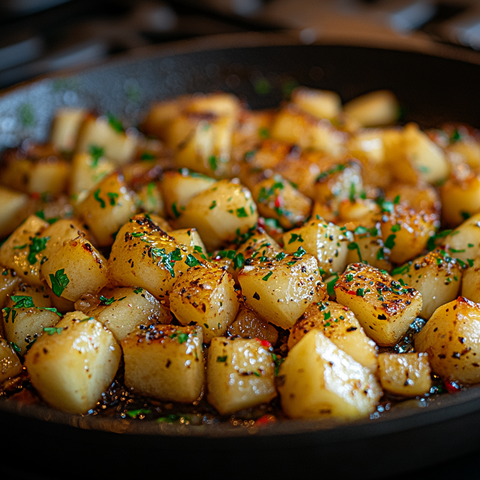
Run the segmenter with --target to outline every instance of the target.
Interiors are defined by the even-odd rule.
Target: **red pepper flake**
[[[32,192],[30,195],[32,199],[37,200],[40,198],[40,193],[38,192]]]
[[[265,229],[266,225],[264,220],[263,217],[259,217],[257,223],[258,227]]]
[[[352,290],[348,290],[350,291],[346,292],[350,295],[357,296],[357,292]]]
[[[262,347],[269,348],[272,346],[270,342],[268,340],[262,339],[264,340],[259,340]]]
[[[255,424],[258,425],[264,425],[268,424],[273,423],[277,420],[276,419],[274,415],[266,414],[256,420]]]
[[[275,208],[281,208],[283,203],[283,200],[281,196],[279,194],[275,199],[274,206],[275,204]]]
[[[448,381],[444,381],[445,386],[448,393],[456,393],[460,391],[460,387],[456,382]]]

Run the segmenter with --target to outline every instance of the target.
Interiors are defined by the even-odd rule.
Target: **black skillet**
[[[478,450],[480,445],[480,389],[472,388],[455,394],[446,394],[431,402],[410,402],[410,406],[394,408],[378,418],[343,424],[326,421],[285,421],[248,429],[227,424],[198,427],[70,415],[44,407],[14,405],[0,401],[1,454],[0,478],[115,478],[142,478],[154,473],[155,479],[207,475],[214,478],[289,478],[294,477],[385,478],[393,472],[406,472]],[[480,66],[472,55],[470,61],[453,59],[450,50],[437,54],[343,45],[300,45],[290,38],[237,36],[191,42],[160,49],[150,49],[75,73],[41,79],[9,90],[0,95],[0,149],[15,145],[26,138],[45,139],[54,110],[65,105],[90,107],[130,119],[132,125],[139,121],[151,101],[190,92],[223,90],[237,94],[253,108],[276,106],[292,86],[296,84],[338,91],[344,101],[376,89],[391,89],[397,95],[404,110],[405,121],[416,121],[423,127],[436,126],[447,120],[464,122],[480,128]]]

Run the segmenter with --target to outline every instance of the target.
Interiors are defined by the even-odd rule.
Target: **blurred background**
[[[291,32],[297,34],[302,42],[309,44],[324,38],[345,40],[352,44],[359,43],[381,45],[434,42],[455,45],[470,51],[480,50],[480,2],[474,0],[199,0],[0,0],[0,88],[4,88],[44,73],[104,60],[115,54],[147,45],[155,45],[178,40],[195,38],[207,35],[241,32]]]

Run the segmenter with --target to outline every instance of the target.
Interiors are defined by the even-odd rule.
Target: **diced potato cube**
[[[6,338],[16,346],[17,351],[23,354],[29,349],[32,343],[48,329],[55,325],[59,320],[59,314],[52,310],[52,304],[48,295],[42,287],[32,287],[24,284],[15,290],[6,303],[6,307],[3,310],[3,325]]]
[[[278,390],[281,398],[282,408],[286,415],[292,418],[316,418],[335,417],[345,419],[355,419],[367,416],[373,412],[382,394],[382,390],[375,377],[368,368],[363,366],[339,348],[318,329],[314,329],[305,335],[292,349],[280,367],[277,379]]]
[[[473,259],[480,254],[480,213],[477,213],[466,220],[455,229],[450,232],[445,230],[445,235],[443,235],[440,241],[447,251],[451,251],[452,255],[466,263],[469,259]],[[0,251],[0,263],[1,261],[1,249]]]
[[[468,267],[463,274],[463,279],[461,289],[461,295],[476,303],[480,303],[480,256],[478,256],[472,261],[469,262],[474,264]],[[0,299],[1,297],[1,290],[0,292]]]
[[[346,261],[348,250],[348,237],[345,227],[340,227],[332,223],[327,223],[320,219],[307,222],[301,227],[291,230],[283,235],[284,248],[286,252],[293,253],[302,247],[309,253],[315,256],[318,262],[320,269],[326,273],[330,273],[343,271],[346,265]]]
[[[387,353],[381,353],[378,358],[380,383],[383,389],[394,394],[409,397],[414,397],[418,395],[423,395],[429,392],[432,383],[431,378],[431,371],[428,359],[428,354],[412,352],[403,354]]]
[[[201,327],[195,326],[186,326],[182,327],[156,324],[144,329],[138,329],[127,336],[121,343],[124,353],[125,375],[125,385],[136,392],[162,400],[186,403],[192,403],[200,397],[203,390],[205,371],[202,347],[203,336]]]
[[[110,279],[107,268],[107,261],[89,241],[79,235],[77,238],[67,241],[60,247],[55,254],[50,256],[41,266],[41,273],[49,288],[53,290],[54,294],[58,296],[74,302],[82,295],[88,293],[95,294],[109,283]]]
[[[234,181],[226,180],[220,180],[210,187],[191,198],[177,220],[179,228],[189,228],[193,227],[197,229],[208,250],[213,250],[234,239],[240,234],[245,233],[256,224],[258,218],[256,206],[249,190]]]
[[[395,123],[398,117],[399,107],[398,102],[394,94],[387,90],[378,90],[362,95],[351,100],[345,104],[343,109],[346,114],[356,120],[362,127],[371,127],[387,125]]]
[[[0,309],[3,309],[5,305],[8,298],[18,286],[21,280],[20,278],[13,269],[3,268],[0,267]]]
[[[275,387],[275,366],[272,356],[267,347],[263,346],[261,341],[257,339],[244,339],[240,338],[230,339],[217,337],[213,341],[208,351],[207,370],[207,397],[210,403],[222,414],[233,413],[254,406],[269,402],[277,395]]]
[[[13,269],[22,280],[32,285],[38,286],[42,285],[40,277],[40,265],[43,255],[42,250],[45,250],[45,240],[40,240],[39,238],[43,231],[48,227],[48,223],[35,215],[31,215],[10,235],[0,248],[0,265]]]
[[[284,254],[283,258],[273,261],[267,261],[245,266],[238,274],[238,278],[246,304],[265,320],[284,329],[290,328],[316,298],[321,287],[321,279],[316,258],[302,250],[293,254]]]
[[[358,362],[369,369],[374,374],[377,369],[377,348],[374,342],[368,337],[355,316],[350,309],[335,302],[320,302],[311,305],[299,320],[292,327],[288,341],[288,346],[291,350],[307,333],[313,329],[318,329],[338,347]]]
[[[166,297],[173,285],[179,273],[186,271],[189,267],[187,263],[188,251],[186,247],[179,244],[153,221],[153,217],[139,214],[132,217],[120,230],[112,247],[108,263],[108,270],[115,285],[121,286],[142,287],[159,299]]]
[[[108,289],[102,290],[93,303],[86,308],[80,308],[87,315],[92,316],[99,321],[109,330],[113,333],[117,341],[121,342],[126,336],[135,330],[138,325],[147,324],[154,322],[164,324],[170,323],[171,319],[171,315],[169,309],[161,303],[150,293],[142,288],[124,287]]]
[[[161,191],[157,184],[154,182],[150,182],[147,184],[142,186],[137,192],[137,202],[139,207],[142,211],[150,213],[154,213],[161,216],[165,216],[165,212],[164,203]]]
[[[170,309],[180,323],[187,325],[192,322],[203,327],[204,342],[208,343],[215,337],[224,335],[228,327],[235,319],[238,309],[238,303],[233,278],[224,270],[215,266],[207,267],[200,265],[189,268],[176,282],[169,295]]]
[[[75,146],[79,129],[87,114],[86,110],[78,108],[62,108],[57,111],[51,125],[50,138],[50,142],[61,151],[71,151]]]
[[[24,217],[23,212],[26,212],[27,207],[29,200],[28,195],[11,189],[6,187],[0,186],[0,204],[2,208],[0,212],[0,239],[10,234],[20,224]]]
[[[253,186],[252,194],[256,201],[259,212],[261,216],[277,219],[283,227],[288,229],[303,223],[310,214],[312,204],[311,200],[278,175],[266,179]]]
[[[99,246],[109,246],[113,243],[114,235],[123,224],[135,213],[136,209],[134,198],[128,191],[122,176],[115,172],[104,178],[98,185],[96,189],[90,192],[83,202],[78,205],[77,210],[78,215],[84,220]]]
[[[198,232],[195,228],[191,228],[187,229],[179,229],[168,231],[169,235],[173,237],[177,243],[185,246],[190,253],[199,254],[203,260],[206,260],[205,254],[207,251],[205,246]]]
[[[129,130],[125,131],[118,120],[111,115],[107,116],[96,117],[92,115],[88,115],[83,122],[79,130],[75,150],[77,152],[83,153],[88,152],[92,145],[94,145],[104,149],[105,156],[117,165],[123,165],[133,158],[138,141],[135,132]]]
[[[206,190],[214,184],[215,180],[205,175],[192,172],[185,168],[178,171],[169,171],[165,172],[160,184],[167,212],[171,218],[178,218],[189,201],[192,198],[202,191]]]
[[[325,118],[331,120],[337,117],[340,113],[342,108],[341,104],[341,100],[338,94],[332,91],[314,89],[303,87],[298,87],[293,90],[291,98],[292,102],[304,111],[318,118]]]
[[[117,371],[121,357],[121,350],[112,333],[105,329],[100,322],[87,317],[81,312],[70,312],[55,327],[37,340],[25,357],[25,364],[33,385],[42,398],[53,407],[72,413],[83,414],[93,407],[111,383]]]
[[[368,335],[380,346],[393,346],[400,340],[422,308],[422,295],[413,288],[403,286],[388,274],[368,265],[355,263],[350,265],[341,276],[339,280],[335,285],[335,290],[337,302],[350,308]]]
[[[393,270],[391,273],[394,279],[404,284],[414,288],[422,294],[423,304],[422,309],[418,315],[428,320],[438,307],[455,299],[458,294],[462,277],[462,267],[449,255],[442,250],[438,249],[424,256],[419,258]]]
[[[278,339],[278,332],[276,328],[256,315],[255,312],[244,305],[240,303],[240,307],[234,322],[228,327],[227,332],[228,336],[239,336],[243,338],[256,338],[268,341],[270,344],[275,345]]]
[[[4,339],[0,338],[0,384],[6,380],[10,378],[14,377],[18,375],[22,372],[23,368],[22,364],[20,360],[15,352],[12,348],[10,344]]]
[[[480,344],[478,340],[480,336],[480,305],[462,297],[458,297],[457,299],[441,306],[437,309],[423,328],[415,337],[415,350],[421,352],[427,352],[432,370],[436,374],[449,381],[456,381],[467,384],[474,384],[480,382]]]

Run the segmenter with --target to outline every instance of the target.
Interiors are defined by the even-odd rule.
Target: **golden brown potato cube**
[[[394,394],[409,397],[414,397],[419,395],[423,395],[429,392],[432,383],[431,378],[431,371],[428,359],[428,354],[412,352],[403,354],[389,353],[381,353],[378,357],[379,373],[379,378],[383,389]]]
[[[277,219],[284,228],[292,228],[303,223],[310,214],[312,205],[312,201],[307,197],[301,193],[288,182],[281,177],[277,175],[273,177],[265,179],[254,186],[252,194],[256,201],[260,215],[265,217]]]
[[[298,87],[293,90],[291,97],[291,101],[304,111],[318,118],[324,118],[332,120],[340,114],[342,109],[340,96],[336,93],[332,91],[322,90],[303,87]]]
[[[402,182],[416,184],[420,179],[432,184],[447,179],[449,172],[449,166],[444,151],[433,142],[425,133],[420,130],[416,124],[411,123],[406,125],[399,135],[390,133],[384,137],[386,149],[386,156],[395,177]]]
[[[0,212],[0,238],[5,237],[11,233],[17,228],[23,219],[29,202],[29,197],[25,194],[6,187],[0,186],[0,204],[2,208]]]
[[[228,327],[235,319],[238,309],[238,302],[235,290],[235,284],[229,273],[219,267],[197,265],[190,268],[176,281],[169,295],[170,309],[180,323],[187,325],[193,322],[203,328],[204,342],[209,343],[215,337],[224,335]]]
[[[59,320],[59,315],[52,306],[52,304],[48,295],[42,287],[32,287],[24,284],[15,290],[6,303],[3,313],[3,325],[6,338],[15,345],[16,350],[23,354],[29,349],[33,342],[47,330],[55,325]]]
[[[435,233],[437,224],[437,219],[435,215],[431,215],[424,213],[418,213],[414,210],[397,205],[392,213],[384,212],[381,219],[380,226],[383,240],[385,245],[390,251],[389,258],[393,263],[402,264],[418,256],[423,253],[431,236]]]
[[[236,95],[223,92],[215,92],[210,94],[196,93],[189,98],[185,108],[190,112],[196,112],[200,113],[207,112],[212,113],[219,116],[234,117],[238,115],[240,107],[240,101]]]
[[[291,418],[320,418],[333,417],[345,419],[355,419],[365,417],[374,412],[376,406],[382,394],[382,390],[375,377],[369,369],[363,366],[339,348],[318,329],[314,329],[305,335],[292,349],[280,367],[277,379],[277,384],[283,411]]]
[[[197,172],[220,178],[230,175],[231,168],[230,161],[232,136],[236,121],[231,117],[218,116],[208,112],[204,113],[198,112],[185,112],[172,121],[167,137],[167,146],[174,149],[175,164],[179,168],[187,168]]]
[[[277,395],[275,387],[275,365],[271,354],[267,346],[263,346],[261,341],[257,339],[247,339],[237,338],[233,339],[221,338],[213,339],[208,351],[207,368],[207,399],[222,414],[227,414],[269,402]]]
[[[77,204],[82,202],[90,191],[107,175],[113,172],[115,168],[115,164],[104,156],[104,149],[94,145],[90,145],[88,152],[77,153],[73,155],[69,180],[69,190],[70,198]]]
[[[198,232],[195,228],[190,228],[188,229],[179,229],[168,231],[169,235],[173,237],[177,243],[185,246],[190,253],[197,255],[200,255],[201,260],[207,260],[205,255],[207,251],[205,246]]]
[[[459,179],[455,177],[451,177],[439,188],[442,207],[441,213],[442,215],[442,220],[446,226],[455,227],[462,223],[466,219],[480,211],[480,176],[476,174],[472,173],[465,178]]]
[[[422,295],[413,288],[403,286],[387,273],[365,264],[356,263],[349,265],[335,285],[336,298],[337,302],[350,308],[368,335],[380,346],[393,346],[401,339],[422,308]]]
[[[421,352],[427,352],[432,370],[436,374],[449,381],[456,381],[467,384],[474,384],[480,382],[480,364],[478,360],[480,353],[480,305],[462,297],[458,297],[457,299],[441,306],[437,309],[423,328],[415,337],[415,350]]]
[[[159,299],[165,298],[173,285],[179,273],[187,270],[189,266],[186,262],[198,261],[195,256],[193,261],[189,256],[187,248],[175,242],[174,238],[161,229],[153,220],[151,216],[139,214],[132,217],[120,230],[112,247],[108,263],[108,270],[115,285],[121,286],[142,287]]]
[[[18,286],[21,280],[20,278],[13,269],[5,268],[0,267],[0,310],[4,307],[8,298]]]
[[[447,303],[453,300],[457,297],[460,287],[462,276],[462,267],[448,254],[444,250],[437,249],[428,254],[395,269],[391,273],[394,279],[405,285],[408,285],[414,288],[422,294],[423,304],[422,309],[419,314],[420,317],[428,319],[440,305]]]
[[[352,199],[363,190],[362,170],[358,161],[351,159],[347,159],[334,164],[330,165],[317,176],[313,192],[314,200],[320,203],[328,204],[329,202],[336,206],[344,199]]]
[[[106,116],[95,117],[94,115],[87,115],[80,127],[75,148],[76,152],[84,153],[89,151],[91,145],[95,145],[103,149],[106,157],[117,165],[123,165],[133,158],[138,141],[135,131],[130,129],[125,131],[120,121],[110,114]]]
[[[338,347],[358,362],[374,373],[377,369],[377,348],[375,344],[366,334],[354,314],[349,308],[332,301],[329,302],[325,301],[312,304],[292,328],[288,340],[288,346],[291,350],[307,333],[313,329],[318,329]]]
[[[121,343],[124,353],[125,375],[125,384],[135,392],[162,400],[186,403],[193,403],[202,395],[205,375],[204,359],[202,349],[203,336],[201,327],[195,326],[180,326],[155,324],[143,329],[138,329],[127,336]]]
[[[42,261],[44,262],[49,258],[55,255],[59,249],[67,242],[77,238],[80,236],[85,237],[84,228],[78,219],[74,218],[70,218],[66,219],[59,219],[45,229],[40,237],[41,239],[46,238],[45,248],[42,252]],[[47,257],[44,260],[43,257]]]
[[[95,189],[90,192],[83,202],[78,205],[77,212],[80,217],[84,220],[99,246],[108,246],[112,245],[114,239],[114,235],[123,224],[135,213],[136,209],[134,198],[127,189],[122,176],[115,172],[101,180]]]
[[[83,414],[95,406],[101,395],[112,382],[117,371],[121,357],[121,350],[112,333],[105,329],[101,323],[94,319],[86,317],[82,312],[71,312],[35,342],[25,358],[25,364],[33,385],[43,399],[52,406],[70,413]]]
[[[245,233],[256,224],[258,218],[257,209],[250,192],[238,183],[228,180],[220,180],[212,186],[198,194],[189,201],[177,220],[179,228],[196,228],[209,251],[214,250],[226,243],[233,240],[240,234]]]
[[[336,156],[340,156],[344,151],[344,147],[345,137],[343,133],[334,128],[329,120],[325,119],[318,119],[302,111],[295,104],[289,104],[280,110],[273,122],[270,132],[272,138],[278,140],[297,145],[303,149],[313,149]]]
[[[147,184],[142,186],[137,192],[137,203],[140,209],[145,212],[152,213],[156,214],[160,216],[165,216],[164,200],[160,189],[155,182],[150,182]]]
[[[480,230],[479,226],[480,218],[480,213],[473,215],[452,231],[446,230],[437,235],[439,239],[438,244],[442,245],[448,253],[466,263],[480,254]]]
[[[77,139],[79,128],[86,117],[88,113],[85,109],[75,108],[61,108],[56,111],[51,127],[50,134],[50,142],[60,151],[71,151],[75,146]]]
[[[148,113],[147,114],[142,126],[142,130],[151,135],[155,135],[163,139],[165,139],[168,133],[169,126],[174,119],[179,116],[182,111],[185,107],[187,100],[187,96],[183,96],[172,100],[168,100],[160,102],[156,102],[152,104]]]
[[[290,328],[316,298],[321,287],[321,278],[318,268],[318,264],[314,256],[301,249],[293,254],[285,254],[277,260],[261,262],[251,265],[247,265],[238,273],[238,278],[246,304],[265,320],[284,329]]]
[[[387,125],[395,123],[398,117],[399,105],[395,96],[391,91],[385,90],[378,90],[362,95],[351,100],[344,105],[343,109],[346,114],[356,120],[362,127],[371,127]]]
[[[22,280],[32,285],[38,286],[42,285],[40,277],[40,266],[43,256],[43,251],[46,245],[46,239],[41,239],[40,237],[43,231],[48,227],[48,223],[35,215],[31,215],[10,235],[0,248],[0,265],[13,269]]]
[[[93,294],[96,293],[109,283],[109,276],[107,268],[107,261],[90,242],[80,236],[71,240],[67,241],[58,249],[56,253],[48,258],[41,266],[41,273],[48,287],[52,289],[54,294],[58,296],[74,302],[82,295],[89,293]]]
[[[274,346],[278,339],[278,331],[273,325],[265,321],[256,315],[254,311],[242,304],[240,304],[239,310],[234,322],[228,327],[227,332],[228,336],[238,336],[244,338],[256,338],[267,341]]]
[[[160,183],[163,196],[165,200],[165,207],[168,214],[171,218],[178,218],[189,201],[193,197],[212,186],[216,180],[205,175],[192,172],[185,168],[183,168],[178,171],[166,171]]]
[[[81,308],[83,301],[77,304],[86,315],[91,316],[98,320],[109,330],[113,333],[117,341],[121,342],[126,336],[135,330],[138,325],[147,324],[154,322],[164,324],[170,323],[171,319],[170,311],[151,294],[143,288],[123,287],[116,288],[104,289],[96,296],[94,301],[86,308]]]
[[[6,380],[21,374],[23,370],[23,367],[21,362],[11,345],[4,339],[0,337],[0,385]]]
[[[327,223],[320,219],[311,221],[298,228],[290,230],[283,235],[284,248],[286,252],[293,253],[302,247],[309,253],[315,256],[322,272],[330,273],[343,271],[346,265],[346,261],[348,250],[348,237],[345,227],[340,227],[332,223]]]

